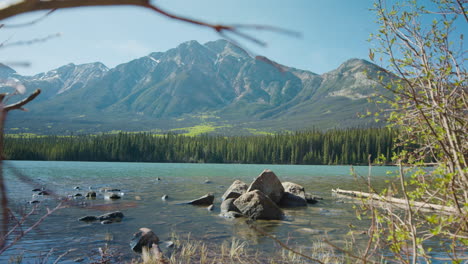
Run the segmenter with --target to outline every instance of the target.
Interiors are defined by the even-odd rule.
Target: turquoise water
[[[243,219],[225,219],[218,216],[221,195],[236,178],[248,184],[265,169],[273,170],[281,181],[290,181],[303,185],[307,192],[323,197],[323,201],[305,208],[285,209],[286,219],[282,221],[256,221],[259,227],[294,246],[305,247],[324,237],[339,244],[344,242],[351,223],[359,230],[366,230],[366,224],[357,221],[352,203],[345,199],[332,196],[331,189],[336,188],[359,190],[366,190],[365,185],[356,183],[350,172],[351,166],[268,165],[210,164],[69,162],[15,161],[7,161],[4,166],[10,205],[18,216],[30,210],[32,206],[27,203],[32,199],[42,200],[39,210],[26,225],[41,216],[45,211],[45,207],[52,207],[58,203],[55,197],[33,197],[32,189],[38,185],[54,191],[60,198],[79,193],[85,194],[89,189],[96,190],[103,187],[111,187],[120,189],[124,198],[114,201],[105,200],[100,192],[95,200],[79,199],[72,199],[73,204],[56,212],[36,229],[0,257],[1,263],[16,255],[22,255],[27,259],[37,258],[46,254],[53,248],[50,262],[67,250],[74,248],[79,249],[66,255],[61,263],[73,263],[76,258],[88,260],[95,256],[98,248],[107,244],[122,254],[122,260],[129,260],[135,257],[128,244],[135,232],[142,227],[149,227],[163,240],[169,240],[172,233],[184,236],[190,233],[191,239],[202,240],[208,243],[220,243],[226,240],[230,241],[234,237],[246,242],[252,247],[261,250],[275,250],[274,242],[249,228]],[[84,223],[76,220],[85,215],[97,215],[116,210],[122,211],[125,216],[122,222],[105,225],[98,223]],[[209,192],[215,193],[215,209],[211,212],[205,208],[177,204],[201,196]],[[387,177],[385,173],[395,167],[372,167],[372,181],[379,185]],[[368,177],[368,166],[353,167],[361,176]],[[165,194],[170,196],[166,202],[160,198]],[[77,185],[82,190],[74,190]],[[206,179],[212,183],[206,184]]]

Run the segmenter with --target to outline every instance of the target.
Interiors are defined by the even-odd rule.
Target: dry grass
[[[276,264],[300,264],[311,263],[311,261],[302,257],[295,253],[286,249],[280,248],[273,253],[268,253],[252,250],[247,242],[234,238],[230,241],[226,241],[220,245],[218,244],[208,244],[201,241],[191,239],[189,235],[186,239],[181,239],[177,236],[173,236],[174,247],[171,249],[163,249],[166,253],[166,257],[163,259],[157,257],[152,251],[145,248],[141,256],[141,260],[134,261],[133,264],[188,264],[192,263],[203,264],[232,264],[236,263],[245,264],[261,264],[265,263]],[[298,249],[301,253],[307,255],[324,263],[345,263],[347,262],[344,256],[338,254],[334,249],[324,242],[318,241],[312,243],[311,247]]]

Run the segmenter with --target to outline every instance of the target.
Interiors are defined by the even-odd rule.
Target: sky
[[[367,59],[371,43],[367,41],[371,33],[377,30],[375,14],[369,10],[372,6],[373,0],[296,0],[292,1],[274,0],[160,0],[153,2],[166,11],[211,23],[234,24],[259,24],[283,28],[301,33],[300,37],[251,29],[242,31],[268,43],[265,48],[242,38],[235,38],[241,45],[255,55],[265,56],[274,61],[288,66],[311,71],[320,74],[336,69],[343,62],[351,58]],[[0,62],[9,65],[22,75],[32,75],[50,70],[69,63],[81,64],[99,61],[111,68],[136,58],[145,56],[152,52],[165,51],[189,40],[197,40],[201,44],[218,39],[222,37],[211,29],[192,25],[164,17],[152,11],[137,7],[85,7],[57,11],[34,25],[0,29],[0,42],[9,43],[39,39],[52,35],[61,34],[46,41],[27,45],[6,46],[0,49]],[[7,25],[12,25],[27,22],[42,16],[45,12],[36,12],[1,21]],[[20,65],[24,62],[30,63],[28,67]]]

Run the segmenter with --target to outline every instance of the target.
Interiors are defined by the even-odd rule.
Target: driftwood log
[[[332,189],[332,192],[336,194],[344,195],[348,197],[357,198],[359,199],[368,198],[379,201],[379,202],[388,203],[399,205],[407,206],[407,201],[404,199],[383,196],[376,194],[357,191],[344,190],[337,188],[339,189]],[[459,211],[454,207],[434,204],[422,202],[412,201],[411,202],[412,207],[416,209],[422,209],[426,211],[435,211],[443,213],[450,214],[456,213]]]

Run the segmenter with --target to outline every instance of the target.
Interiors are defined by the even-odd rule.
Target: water
[[[268,165],[144,163],[121,163],[10,161],[5,163],[5,174],[10,204],[18,217],[33,206],[27,203],[33,199],[42,200],[39,212],[31,217],[26,226],[45,213],[45,207],[54,207],[58,202],[52,197],[32,197],[34,186],[14,175],[14,170],[63,197],[79,193],[85,194],[90,189],[97,191],[101,187],[111,187],[121,189],[124,198],[114,201],[105,200],[100,192],[95,200],[75,199],[75,205],[58,211],[46,219],[40,226],[25,237],[15,246],[0,256],[0,262],[4,263],[12,256],[22,255],[27,261],[43,257],[52,249],[51,262],[69,249],[77,249],[62,258],[63,263],[74,263],[74,259],[81,258],[86,261],[96,256],[98,248],[107,244],[122,254],[123,260],[130,260],[138,256],[130,250],[129,243],[133,235],[140,227],[149,227],[163,240],[169,240],[173,233],[183,237],[190,233],[191,239],[202,240],[207,243],[219,244],[226,240],[231,241],[233,237],[248,242],[251,247],[264,251],[275,250],[274,242],[248,227],[243,218],[235,219],[226,219],[218,216],[219,212],[220,198],[224,192],[236,178],[248,184],[265,169],[273,170],[281,181],[290,181],[303,185],[306,191],[325,198],[317,204],[303,208],[285,209],[286,219],[282,221],[256,221],[259,227],[292,246],[307,247],[324,237],[338,244],[343,244],[351,224],[359,231],[366,231],[366,223],[357,221],[352,204],[348,200],[332,196],[331,189],[336,188],[359,190],[365,190],[364,185],[357,184],[350,172],[350,166]],[[88,215],[98,215],[117,210],[122,211],[125,216],[122,222],[105,225],[76,221],[80,217]],[[215,193],[215,209],[211,212],[202,207],[187,205],[177,205],[177,203],[200,197],[209,192]],[[378,184],[382,183],[388,170],[394,170],[394,167],[373,167],[371,180]],[[368,175],[368,167],[354,167],[359,175]],[[166,202],[160,198],[165,194],[170,196]],[[363,234],[356,239],[367,239]],[[82,190],[74,190],[75,186],[79,186]],[[211,180],[207,185],[204,180]]]

